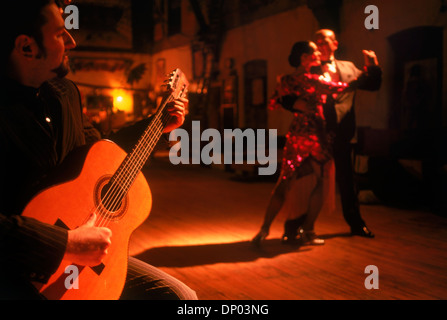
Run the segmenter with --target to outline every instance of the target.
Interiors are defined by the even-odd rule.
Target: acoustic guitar
[[[152,204],[152,198],[149,186],[141,170],[161,136],[170,116],[166,109],[168,103],[180,97],[184,97],[187,93],[188,81],[180,69],[175,69],[166,81],[166,94],[147,128],[130,153],[127,154],[113,142],[106,140],[101,140],[93,144],[82,156],[83,160],[79,175],[69,181],[49,187],[40,192],[28,203],[23,212],[24,216],[31,217],[43,222],[73,229],[84,224],[92,213],[96,213],[96,226],[110,228],[112,232],[112,243],[101,265],[94,267],[74,266],[72,262],[63,260],[59,267],[46,284],[36,284],[36,286],[45,297],[51,300],[112,300],[120,297],[126,279],[129,241],[133,231],[145,221],[149,215]],[[78,273],[78,278],[72,279],[74,270]]]

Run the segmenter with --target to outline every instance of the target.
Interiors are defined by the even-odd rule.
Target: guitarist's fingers
[[[103,248],[108,248],[111,244],[112,231],[109,228],[104,227],[100,228],[101,232],[102,232],[104,241]]]
[[[173,109],[175,110],[170,111],[170,115],[173,117],[175,117],[180,120],[183,120],[185,115],[184,112],[185,111],[177,110]]]
[[[94,259],[92,265],[97,265],[101,263],[108,253],[108,248],[110,247],[111,243],[111,233],[110,229],[106,228],[100,228],[100,232],[102,233],[102,240],[92,246],[91,251],[92,249],[92,259]]]
[[[173,130],[179,127],[184,123],[185,117],[183,113],[179,112],[172,112],[170,113],[171,117],[169,121],[163,131],[165,133],[171,132]]]
[[[183,116],[186,112],[186,111],[188,104],[188,100],[183,98],[179,98],[179,99],[172,101],[171,103],[167,105],[167,109],[170,114],[178,112],[182,114]]]
[[[189,100],[188,99],[184,97],[179,97],[181,98],[177,99],[183,103],[183,107],[185,111],[186,114],[188,111],[189,104]]]
[[[96,219],[96,214],[94,213],[92,213],[89,217],[86,223],[85,222],[85,226],[89,227],[93,227],[95,225]]]
[[[188,104],[188,99],[183,98],[179,98],[171,102],[167,105],[167,109],[172,118],[170,120],[167,124],[163,132],[167,133],[177,128],[182,125],[185,119],[185,115],[186,111],[185,106],[189,105]]]

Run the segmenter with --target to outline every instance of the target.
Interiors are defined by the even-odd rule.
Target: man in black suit
[[[354,175],[352,159],[352,148],[351,141],[355,134],[356,129],[355,112],[354,101],[355,103],[355,91],[351,91],[340,95],[335,99],[329,96],[324,107],[324,111],[327,123],[328,130],[334,132],[335,136],[333,148],[336,171],[336,179],[340,194],[344,218],[350,227],[352,235],[357,235],[371,238],[375,236],[366,225],[360,214],[358,197],[354,179]],[[322,66],[322,71],[326,76],[330,76],[332,81],[342,81],[348,83],[358,79],[358,89],[374,91],[380,89],[382,72],[378,62],[377,57],[373,51],[363,50],[365,61],[364,71],[360,70],[351,62],[336,60],[334,54],[338,47],[338,43],[334,31],[327,29],[323,29],[316,32],[315,37],[315,41],[321,54]]]

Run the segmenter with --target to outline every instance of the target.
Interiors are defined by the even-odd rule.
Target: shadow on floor
[[[250,241],[245,241],[230,243],[223,243],[196,245],[155,247],[135,256],[135,257],[152,265],[158,267],[186,267],[224,263],[247,262],[254,261],[260,258],[273,258],[285,254],[302,252],[311,250],[311,246],[288,245],[281,243],[281,239],[268,239],[263,242],[261,247],[256,247],[252,245]],[[337,234],[321,235],[322,239],[350,236],[349,232]]]

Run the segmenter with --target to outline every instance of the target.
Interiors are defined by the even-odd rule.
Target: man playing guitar
[[[46,297],[36,289],[35,283],[46,283],[58,268],[62,260],[67,260],[78,266],[94,267],[102,263],[115,243],[111,228],[97,224],[102,212],[90,214],[83,224],[66,228],[25,216],[21,213],[29,200],[24,191],[32,189],[65,160],[70,152],[100,138],[99,134],[83,116],[78,89],[72,82],[64,78],[68,71],[68,51],[76,46],[75,41],[65,28],[61,8],[52,0],[26,0],[22,1],[9,1],[2,4],[4,13],[12,19],[2,19],[1,33],[4,44],[2,48],[1,82],[2,98],[0,105],[0,148],[2,153],[0,166],[0,299],[36,299]],[[129,258],[126,281],[123,291],[115,298],[128,299],[197,299],[195,293],[184,284],[159,270],[133,258]],[[183,124],[188,99],[179,97],[166,104],[167,113],[171,116],[162,130],[167,133]],[[134,129],[135,133],[140,133],[150,119],[137,124]]]

